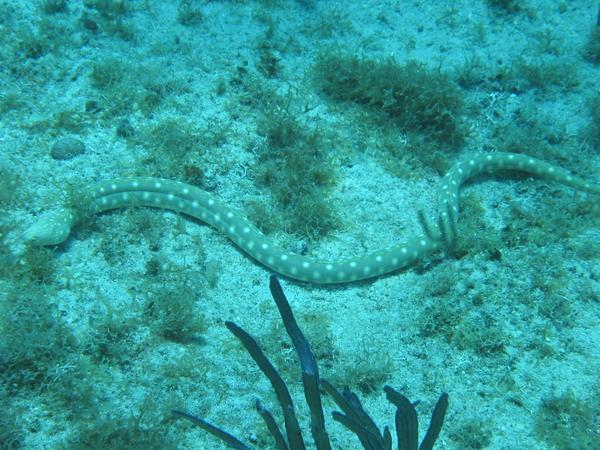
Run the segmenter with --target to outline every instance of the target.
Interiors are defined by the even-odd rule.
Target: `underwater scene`
[[[596,0],[172,0],[0,0],[0,449],[276,449],[281,450],[600,449],[600,3]]]

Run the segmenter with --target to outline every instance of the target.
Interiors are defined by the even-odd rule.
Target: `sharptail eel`
[[[360,257],[327,261],[294,254],[276,245],[239,213],[209,193],[188,184],[165,179],[146,177],[131,177],[110,179],[84,188],[81,193],[88,203],[77,206],[63,206],[43,216],[24,233],[25,240],[36,245],[56,245],[67,239],[73,227],[86,216],[112,209],[131,206],[145,206],[168,209],[194,217],[208,224],[225,235],[252,258],[273,271],[293,279],[320,284],[344,283],[372,278],[407,267],[436,250],[453,245],[456,238],[456,225],[459,213],[459,188],[469,179],[481,173],[508,170],[521,171],[583,191],[593,194],[600,194],[600,185],[590,183],[546,162],[522,154],[504,153],[490,153],[472,157],[458,163],[442,178],[438,194],[438,212],[431,223],[421,211],[419,217],[423,229],[423,233],[404,242]]]

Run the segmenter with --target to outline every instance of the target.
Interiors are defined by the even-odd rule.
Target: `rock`
[[[67,160],[72,158],[85,152],[85,144],[78,139],[71,137],[63,137],[56,141],[52,148],[50,152],[51,157],[56,160]]]

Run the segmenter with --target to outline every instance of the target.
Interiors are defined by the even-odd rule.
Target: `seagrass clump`
[[[364,409],[358,397],[346,387],[340,392],[325,380],[320,378],[317,364],[309,344],[298,326],[278,279],[273,275],[270,279],[270,290],[278,308],[287,332],[291,339],[300,361],[305,398],[311,414],[311,433],[317,450],[331,450],[331,444],[326,430],[321,398],[321,389],[331,396],[341,410],[332,414],[333,419],[341,423],[356,435],[365,450],[392,450],[392,435],[387,426],[381,431]],[[274,440],[277,450],[304,450],[306,446],[299,426],[291,396],[284,381],[262,351],[254,338],[233,322],[226,322],[227,328],[239,339],[261,370],[271,382],[282,410],[284,421],[284,434],[271,413],[257,400],[255,406],[265,423]],[[384,390],[388,400],[396,407],[395,420],[398,450],[423,450],[432,449],[442,427],[448,404],[448,394],[441,395],[433,411],[429,427],[423,440],[419,446],[418,437],[418,419],[415,407],[418,402],[412,403],[404,396],[389,386],[385,386]],[[214,436],[232,448],[240,450],[248,450],[252,448],[224,430],[186,412],[174,410],[172,414],[189,420]]]

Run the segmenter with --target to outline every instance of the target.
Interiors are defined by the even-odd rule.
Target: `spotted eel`
[[[181,182],[151,177],[130,177],[110,179],[85,187],[82,192],[87,204],[76,206],[63,206],[43,216],[25,232],[24,240],[36,245],[56,245],[66,240],[74,226],[88,215],[126,206],[147,206],[173,210],[196,218],[208,224],[225,235],[252,258],[273,271],[293,279],[319,284],[344,283],[372,278],[404,268],[441,248],[453,245],[456,239],[456,227],[459,211],[459,188],[469,179],[481,173],[508,170],[522,171],[550,181],[554,181],[591,194],[600,194],[600,185],[588,182],[546,162],[522,154],[506,153],[490,153],[472,157],[455,164],[442,179],[437,198],[437,211],[432,220],[420,211],[419,219],[423,229],[423,233],[406,241],[360,257],[328,261],[295,254],[276,245],[242,215],[209,193],[198,188]]]

